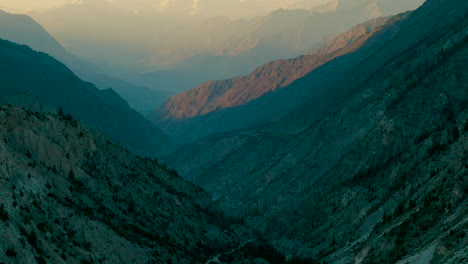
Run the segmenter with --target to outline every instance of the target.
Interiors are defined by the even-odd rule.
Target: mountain
[[[162,13],[157,13],[151,8],[134,12],[128,9],[117,8],[117,4],[105,1],[86,1],[78,2],[43,12],[30,14],[58,38],[67,49],[106,70],[107,74],[123,76],[127,80],[140,86],[177,93],[193,88],[208,80],[221,80],[247,74],[259,66],[272,60],[292,58],[306,53],[322,45],[325,38],[344,32],[352,26],[377,17],[391,15],[415,8],[421,4],[424,0],[411,0],[399,5],[394,4],[392,0],[372,0],[364,1],[343,0],[331,2],[328,6],[307,10],[281,9],[264,16],[247,19],[233,19],[206,16],[172,16]]]
[[[182,148],[167,159],[181,175],[207,190],[229,215],[242,218],[247,226],[260,234],[282,252],[315,258],[322,263],[466,263],[468,250],[467,223],[468,219],[467,186],[468,104],[466,62],[468,51],[468,2],[460,0],[428,0],[421,8],[408,14],[376,33],[354,52],[334,59],[273,95],[264,104],[283,108],[282,101],[290,107],[288,114],[269,125],[214,135],[201,139]],[[288,89],[297,94],[288,98]],[[295,98],[296,104],[289,104],[289,98]]]
[[[209,81],[198,87],[171,97],[165,102],[162,109],[153,114],[152,118],[163,130],[177,141],[183,138],[187,140],[196,139],[214,133],[246,128],[253,123],[243,123],[242,119],[247,119],[251,114],[247,112],[240,113],[236,108],[275,91],[287,87],[292,83],[329,61],[339,56],[355,51],[387,23],[396,19],[380,18],[359,25],[342,34],[331,39],[325,46],[310,53],[293,59],[273,61],[258,68],[248,75],[223,81]],[[277,107],[276,105],[266,108],[261,104],[258,109],[252,112],[267,111],[272,107]],[[267,118],[259,121],[255,120],[259,124],[266,122]],[[201,127],[194,130],[194,126]],[[237,114],[226,113],[230,111]],[[226,122],[231,124],[226,126]]]
[[[30,46],[32,49],[49,54],[62,62],[66,65],[81,78],[87,81],[94,83],[98,88],[103,89],[111,88],[116,91],[127,100],[132,107],[143,114],[148,113],[155,104],[161,104],[168,95],[163,92],[144,87],[134,85],[103,73],[103,71],[94,65],[78,58],[70,53],[57,41],[40,25],[29,16],[12,14],[0,11],[0,38],[11,41],[16,43]]]
[[[258,17],[253,19],[245,20],[228,21],[215,19],[206,21],[206,24],[211,23],[221,25],[217,27],[210,29],[212,36],[208,37],[210,41],[205,46],[212,42],[217,43],[209,49],[201,50],[166,68],[134,75],[129,77],[130,80],[141,85],[160,87],[160,89],[168,89],[174,94],[182,92],[198,86],[208,80],[216,79],[221,80],[248,73],[260,65],[272,59],[277,59],[285,56],[280,51],[272,55],[269,47],[264,47],[254,52],[248,52],[257,46],[259,40],[271,34],[275,34],[294,26],[309,16],[309,11],[305,10],[288,10],[280,9],[264,17]],[[275,42],[269,42],[267,45],[271,46]],[[204,27],[204,24],[199,27]]]
[[[121,143],[132,151],[141,155],[153,156],[165,152],[171,145],[170,140],[158,129],[142,116],[130,108],[127,103],[116,93],[112,89],[98,90],[93,84],[82,81],[65,66],[46,54],[33,51],[29,47],[17,45],[1,39],[0,44],[0,79],[3,85],[2,93],[12,95],[24,93],[38,98],[46,103],[55,107],[62,107],[64,111],[71,114],[92,128],[102,131]]]
[[[29,16],[17,14],[11,14],[0,10],[0,21],[2,22],[0,26],[0,38],[28,46],[35,50],[49,54],[53,56],[67,65],[77,72],[90,72],[99,70],[94,65],[84,62],[71,54],[52,36],[39,24]]]
[[[159,87],[159,89],[169,89],[174,92],[179,93],[200,85],[207,80],[221,80],[247,74],[263,64],[273,60],[293,58],[307,53],[311,50],[322,46],[330,37],[344,32],[352,26],[371,19],[395,14],[417,8],[424,0],[417,0],[407,1],[403,4],[397,5],[388,0],[378,1],[343,1],[333,1],[326,5],[307,10],[301,10],[279,9],[266,16],[248,20],[222,21],[217,21],[212,23],[220,26],[210,29],[211,35],[202,39],[210,40],[202,46],[210,48],[195,52],[164,70],[150,71],[128,77],[132,82],[147,86]],[[173,47],[171,51],[177,51]]]
[[[156,161],[138,157],[108,139],[101,133],[87,129],[68,115],[46,113],[4,105],[0,107],[1,124],[0,136],[2,140],[0,190],[2,197],[0,205],[0,261],[6,263],[205,263],[212,255],[242,246],[243,242],[252,239],[245,229],[226,218],[201,189],[188,183],[174,173],[168,171]]]
[[[0,37],[7,40],[30,46],[37,50],[51,54],[56,54],[57,57],[65,58],[69,55],[65,49],[40,25],[27,15],[19,15],[7,13],[0,10]]]

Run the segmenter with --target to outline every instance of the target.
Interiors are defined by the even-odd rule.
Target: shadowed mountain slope
[[[404,263],[418,263],[424,258],[429,263],[465,263],[468,250],[467,219],[468,103],[466,64],[468,56],[468,2],[459,0],[429,0],[420,8],[375,34],[355,53],[331,61],[295,83],[309,90],[303,104],[275,124],[259,128],[210,136],[188,145],[172,155],[171,164],[183,176],[198,184],[211,193],[228,214],[243,218],[246,225],[259,232],[283,252],[316,258],[326,263],[395,263],[400,260]],[[332,78],[332,69],[339,69]]]
[[[70,113],[87,125],[106,133],[132,151],[141,155],[153,156],[165,152],[171,144],[167,137],[142,116],[130,108],[126,102],[116,93],[111,89],[99,91],[94,85],[81,80],[62,64],[46,54],[36,52],[25,46],[21,46],[0,39],[0,82],[2,86],[2,92],[11,93],[24,93],[40,99],[50,105],[63,108],[65,112]]]
[[[169,172],[156,161],[138,157],[107,139],[105,135],[85,128],[70,116],[62,114],[47,114],[10,106],[0,106],[0,148],[0,241],[0,262],[11,263],[204,263],[213,255],[240,247],[242,243],[252,238],[243,228],[229,221],[212,202],[204,191],[188,183],[173,172]]]

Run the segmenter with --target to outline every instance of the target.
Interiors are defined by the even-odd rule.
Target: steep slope
[[[242,242],[251,239],[240,226],[230,223],[211,202],[207,194],[161,166],[157,161],[138,157],[110,141],[101,133],[86,129],[69,115],[58,114],[47,114],[10,106],[0,106],[0,148],[0,241],[0,263],[203,263],[216,253],[239,247]]]
[[[336,72],[334,81],[319,78],[327,69],[326,65],[299,83],[312,88],[306,103],[276,124],[271,126],[209,137],[187,146],[172,156],[171,165],[184,176],[208,190],[230,215],[242,217],[247,225],[260,233],[284,252],[315,258],[328,263],[395,263],[400,260],[413,263],[458,263],[466,263],[468,250],[467,219],[468,102],[466,64],[468,56],[468,3],[460,0],[429,0],[419,9],[398,22],[379,32],[357,51],[345,59],[334,60],[332,69],[336,69],[336,64],[354,59],[353,70]],[[317,103],[325,97],[327,105]],[[325,87],[317,90],[318,85]]]
[[[159,91],[144,87],[140,87],[111,76],[102,73],[102,70],[88,62],[82,60],[71,54],[57,41],[40,25],[30,17],[26,15],[9,14],[0,10],[0,38],[20,44],[27,45],[37,51],[44,52],[54,57],[66,65],[82,79],[94,83],[99,89],[105,89],[112,88],[124,98],[128,101],[131,107],[144,114],[148,113],[154,105],[162,103],[167,97],[167,95]]]
[[[214,133],[242,129],[274,120],[272,116],[279,114],[276,118],[290,111],[297,98],[286,104],[288,96],[275,96],[283,101],[283,108],[277,104],[262,103],[261,100],[269,100],[268,98],[284,88],[289,89],[291,84],[334,58],[353,52],[360,47],[386,24],[396,22],[401,16],[396,17],[375,19],[355,27],[345,33],[331,39],[324,47],[315,50],[310,54],[287,60],[279,60],[271,62],[260,67],[248,75],[224,81],[210,81],[196,88],[172,97],[164,103],[163,109],[152,115],[151,119],[162,128],[165,133],[171,136],[174,140],[186,142]],[[289,90],[282,93],[289,93]]]
[[[35,52],[25,46],[21,46],[0,39],[0,80],[2,84],[2,92],[11,93],[25,93],[38,98],[55,107],[63,107],[64,111],[73,115],[84,123],[109,135],[114,139],[120,142],[126,147],[138,154],[152,156],[162,153],[167,150],[171,143],[160,131],[142,116],[130,108],[126,102],[111,89],[100,91],[94,85],[82,81],[61,63],[45,54]]]

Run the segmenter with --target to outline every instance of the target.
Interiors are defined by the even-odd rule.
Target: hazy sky
[[[72,4],[79,5],[85,2],[93,2],[104,1],[116,7],[128,9],[132,11],[153,10],[161,12],[174,13],[192,15],[196,14],[209,15],[242,16],[261,15],[269,12],[272,10],[280,8],[309,8],[332,0],[0,0],[0,8],[4,9],[11,12],[25,12],[42,10],[67,4]]]

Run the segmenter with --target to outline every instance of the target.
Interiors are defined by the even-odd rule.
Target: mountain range
[[[278,10],[267,15],[253,18],[233,20],[221,17],[207,18],[199,16],[177,17],[155,14],[150,11],[134,13],[129,10],[120,9],[105,1],[85,1],[81,4],[72,4],[44,12],[35,12],[30,15],[57,38],[70,51],[105,69],[107,74],[117,74],[126,80],[141,86],[177,93],[193,88],[208,80],[220,80],[246,74],[268,61],[295,57],[306,53],[323,44],[325,38],[344,32],[354,25],[365,22],[370,19],[394,14],[418,7],[424,1],[420,0],[403,1],[377,0],[356,1],[352,0],[331,1],[328,6],[306,10]]]

